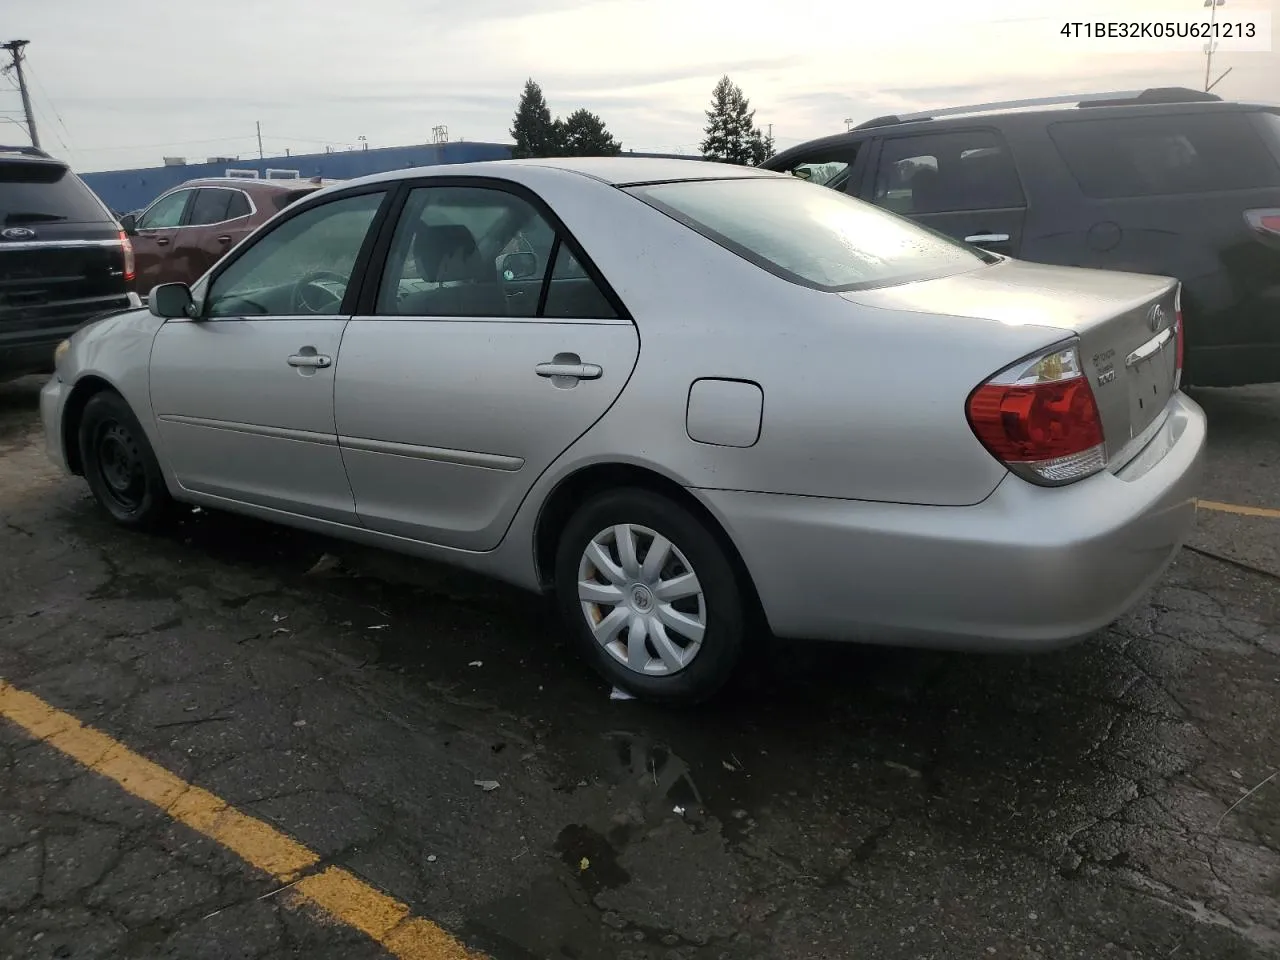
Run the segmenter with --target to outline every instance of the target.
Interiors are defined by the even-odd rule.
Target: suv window
[[[394,235],[375,310],[379,315],[462,317],[532,317],[538,314],[539,299],[553,258],[555,262],[542,317],[611,319],[616,315],[605,297],[532,204],[512,193],[490,187],[417,187],[409,195]]]
[[[265,315],[335,315],[344,296],[362,246],[385,193],[379,192],[341,198],[317,205],[273,227],[212,280],[206,300],[205,317]]]
[[[998,259],[842,193],[783,178],[752,178],[710,181],[673,182],[632,188],[629,192],[743,258],[780,277],[805,286],[830,291],[870,288],[949,275],[975,269]]]
[[[175,227],[179,225],[188,200],[192,192],[191,190],[179,190],[157,201],[137,220],[136,229],[140,230]]]
[[[839,190],[847,189],[849,177],[856,158],[857,145],[846,145],[804,155],[779,170],[809,182]]]
[[[197,193],[188,218],[188,225],[202,225],[219,223],[229,219],[228,207],[233,197],[244,197],[239,192],[221,188],[202,188]]]
[[[1025,199],[1012,155],[1000,137],[992,131],[976,130],[885,139],[878,162],[873,197],[875,204],[905,215],[1025,207]]]
[[[1101,199],[1193,193],[1280,186],[1280,165],[1262,141],[1246,113],[1201,113],[1056,122],[1049,127],[1050,136],[1086,196]]]
[[[5,160],[0,160],[0,226],[12,226],[53,222],[98,223],[107,221],[111,218],[97,197],[65,164],[43,160]]]

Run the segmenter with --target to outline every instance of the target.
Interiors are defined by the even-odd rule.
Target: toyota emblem
[[[24,227],[11,227],[0,230],[0,236],[6,240],[15,241],[19,241],[32,240],[37,236],[34,230]]]
[[[1165,325],[1165,312],[1163,308],[1160,304],[1156,304],[1150,309],[1147,319],[1149,328],[1153,332],[1157,332]]]

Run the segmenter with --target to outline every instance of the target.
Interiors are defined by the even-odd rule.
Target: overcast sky
[[[347,148],[365,136],[372,147],[429,142],[433,125],[447,124],[451,139],[507,142],[516,101],[527,76],[539,81],[555,114],[584,106],[600,114],[625,148],[696,153],[712,86],[726,72],[745,90],[761,127],[771,124],[779,147],[844,129],[844,120],[945,105],[1079,92],[1204,83],[1205,55],[1197,52],[1114,53],[1058,36],[1064,21],[1082,19],[1080,0],[1014,0],[1000,5],[951,0],[830,3],[768,0],[362,0],[352,5],[299,0],[224,0],[219,4],[150,0],[5,0],[0,40],[28,39],[28,67],[44,146],[86,170],[156,165],[164,154],[202,160],[208,155],[256,156],[255,122],[260,121],[267,156]],[[1273,36],[1272,53],[1217,53],[1213,74],[1233,68],[1214,92],[1233,99],[1280,101],[1280,45]],[[1202,0],[1111,0],[1109,19],[1202,15]],[[0,142],[24,142],[19,97],[10,82],[0,84]],[[1228,0],[1229,7],[1267,9],[1278,22],[1275,0]]]

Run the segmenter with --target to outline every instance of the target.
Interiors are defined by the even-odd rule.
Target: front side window
[[[603,295],[578,264],[576,275],[558,277],[555,271],[572,269],[561,265],[559,249],[572,257],[554,229],[529,201],[505,190],[465,185],[415,188],[408,197],[393,238],[375,309],[381,315],[456,317],[523,317],[614,316]],[[550,285],[542,314],[538,313],[543,287]]]
[[[181,190],[162,198],[143,214],[136,225],[137,229],[156,229],[176,227],[180,224],[185,207],[191,194],[191,190]]]
[[[769,272],[804,286],[831,291],[860,289],[939,277],[975,269],[998,259],[844,194],[785,178],[742,179],[667,183],[631,188],[630,192],[694,230]]]
[[[385,193],[378,192],[345,197],[319,204],[279,224],[257,240],[212,281],[206,298],[205,317],[281,315],[286,316],[337,315],[362,247]]]
[[[886,139],[877,164],[873,201],[878,205],[904,215],[1016,208],[1026,205],[1016,167],[1008,147],[993,131],[977,130]]]

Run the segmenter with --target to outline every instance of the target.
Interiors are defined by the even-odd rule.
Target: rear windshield
[[[1199,193],[1280,186],[1280,163],[1263,142],[1248,113],[1215,111],[1052,123],[1048,130],[1060,153],[1086,196],[1102,199]]]
[[[34,224],[48,222],[100,223],[110,219],[107,211],[90,189],[64,165],[50,162],[0,160],[0,224],[7,226]]]
[[[745,259],[791,282],[826,291],[854,290],[934,278],[971,270],[997,259],[898,216],[838,192],[791,177],[662,183],[631,188],[630,193]]]

